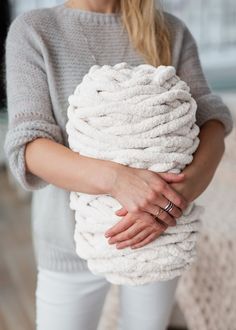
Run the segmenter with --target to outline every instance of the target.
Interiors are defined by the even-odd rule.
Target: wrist
[[[90,194],[110,194],[113,188],[114,183],[116,180],[117,175],[118,167],[123,165],[107,160],[98,159],[91,157],[82,155],[73,151],[73,157],[75,157],[75,162],[73,166],[69,172],[74,174],[72,176],[75,185],[77,185],[74,190]]]
[[[113,196],[114,192],[114,189],[116,185],[118,174],[119,171],[122,166],[121,164],[115,162],[109,161],[102,161],[104,162],[103,171],[101,171],[100,189],[102,194],[108,194]]]

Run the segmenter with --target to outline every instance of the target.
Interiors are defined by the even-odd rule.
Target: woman
[[[33,235],[38,267],[38,278],[36,295],[37,329],[49,330],[89,330],[96,329],[109,284],[101,277],[90,274],[85,261],[76,256],[73,237],[74,227],[74,214],[69,208],[69,191],[78,191],[91,194],[110,194],[120,202],[123,208],[116,213],[122,217],[120,222],[106,233],[109,242],[119,248],[131,247],[138,248],[147,244],[158,237],[169,225],[175,225],[177,219],[188,204],[199,196],[209,184],[224,152],[224,138],[232,129],[232,119],[228,109],[217,96],[212,94],[203,75],[195,41],[184,23],[172,15],[154,9],[154,0],[71,0],[64,4],[48,9],[34,10],[17,18],[9,30],[6,47],[6,71],[9,117],[9,127],[5,148],[12,171],[25,189],[34,191],[32,209]],[[123,61],[136,65],[147,62],[154,65],[171,64],[175,66],[179,76],[189,84],[192,94],[198,103],[197,123],[200,127],[200,144],[193,161],[181,174],[157,173],[148,170],[131,168],[112,162],[82,156],[69,150],[65,128],[67,120],[68,97],[93,64],[115,64]],[[121,286],[119,329],[140,330],[165,329],[168,324],[178,278],[170,281],[155,283],[137,287]],[[161,212],[170,201],[175,205],[170,212]]]

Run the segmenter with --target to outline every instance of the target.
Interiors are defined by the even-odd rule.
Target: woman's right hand
[[[175,218],[180,217],[188,204],[184,197],[175,191],[167,182],[178,182],[183,181],[185,177],[184,174],[177,174],[164,172],[162,173],[157,173],[151,170],[135,168],[119,164],[116,168],[116,172],[115,179],[109,193],[120,202],[120,204],[129,212],[136,213],[143,211],[156,215],[160,207],[164,208],[170,200],[174,205],[170,215],[170,213],[164,211],[160,217],[162,221],[168,225],[172,225],[176,224]]]

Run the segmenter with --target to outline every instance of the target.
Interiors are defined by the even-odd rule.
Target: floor
[[[29,201],[19,199],[14,189],[10,187],[5,173],[1,168],[0,173],[0,224],[0,267],[0,330],[30,330],[34,329],[34,302],[35,276],[35,268],[34,259],[32,251],[30,227]]]

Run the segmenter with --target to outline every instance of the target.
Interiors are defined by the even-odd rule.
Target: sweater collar
[[[77,8],[70,8],[68,7],[64,4],[56,6],[56,8],[64,15],[70,15],[76,17],[78,17],[82,22],[87,23],[108,24],[115,24],[120,23],[121,19],[121,14],[119,13],[104,13],[92,11],[85,10]]]

